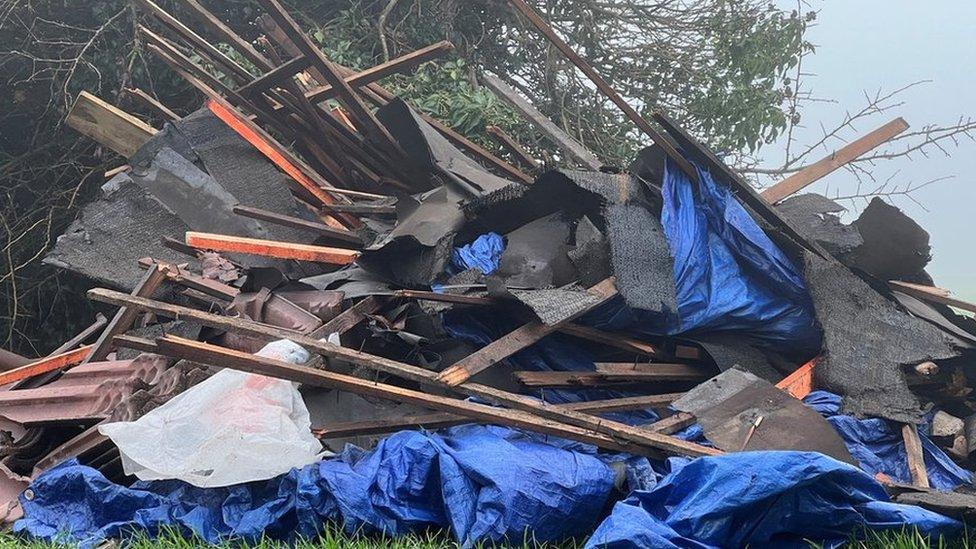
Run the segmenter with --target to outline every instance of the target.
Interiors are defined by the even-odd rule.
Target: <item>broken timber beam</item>
[[[530,6],[523,0],[507,0],[514,7],[538,30],[582,72],[586,75],[599,91],[618,107],[633,123],[667,154],[693,182],[698,182],[699,178],[697,171],[687,159],[679,153],[669,140],[659,132],[645,119],[602,77],[565,42],[554,31],[542,18],[539,13]]]
[[[484,73],[480,78],[483,84],[526,118],[535,128],[556,145],[571,158],[587,168],[593,170],[599,170],[602,164],[596,155],[560,128],[500,78]]]
[[[363,246],[363,239],[356,233],[343,229],[339,229],[320,223],[256,208],[238,205],[231,210],[236,214],[246,217],[288,227],[310,231],[322,236],[347,242],[358,247]]]
[[[685,412],[678,412],[668,417],[644,427],[650,431],[662,434],[672,434],[681,430],[695,423],[696,419],[692,414]]]
[[[773,205],[804,188],[895,137],[909,128],[908,124],[904,119],[899,117],[878,128],[814,163],[793,174],[776,184],[764,190],[759,195]]]
[[[692,381],[697,382],[706,380],[712,376],[711,372],[691,366],[676,364],[659,364],[661,369],[624,372],[614,371],[517,371],[513,374],[518,382],[526,387],[537,388],[552,388],[597,387],[611,385],[627,385],[679,381]]]
[[[976,313],[976,304],[952,297],[949,291],[941,288],[899,281],[889,281],[889,286],[893,289],[919,299],[949,306],[971,312]]]
[[[83,90],[78,96],[66,119],[66,123],[75,130],[93,139],[101,145],[127,158],[131,157],[138,149],[157,133],[156,129],[139,119]]]
[[[918,487],[929,489],[930,485],[924,461],[922,444],[917,430],[917,426],[913,424],[903,424],[902,428],[902,432],[907,458],[908,467],[912,478],[912,484]]]
[[[313,433],[319,438],[336,438],[350,436],[381,434],[419,427],[430,429],[442,428],[472,422],[470,418],[448,413],[430,413],[404,417],[397,417],[375,420],[355,421],[333,424],[323,428],[313,429]],[[683,393],[666,394],[588,401],[552,405],[561,409],[587,412],[592,414],[664,407],[681,397]]]
[[[451,389],[460,393],[528,412],[544,418],[611,435],[617,439],[655,448],[673,454],[693,456],[720,455],[721,451],[644,430],[640,428],[574,411],[558,409],[527,396],[515,394],[485,385],[469,382],[452,387],[438,381],[434,373],[423,368],[318,340],[321,335],[311,334],[313,337],[294,331],[235,317],[225,317],[190,308],[134,296],[111,290],[96,288],[88,291],[88,297],[93,300],[118,305],[132,305],[165,317],[191,321],[215,328],[270,339],[288,339],[315,353],[428,386]]]
[[[309,385],[346,391],[453,413],[474,419],[571,439],[616,451],[648,453],[616,441],[611,436],[537,417],[529,413],[425,393],[396,386],[365,380],[360,378],[311,368],[172,336],[166,336],[156,341],[160,350],[167,355]]]
[[[337,265],[346,265],[355,261],[359,257],[359,252],[347,249],[277,241],[217,234],[187,231],[185,238],[186,244],[196,249],[238,253],[283,259],[291,259]]]
[[[586,290],[598,300],[561,322],[551,325],[538,321],[534,321],[522,326],[491,343],[445,369],[438,375],[437,380],[451,386],[456,386],[468,380],[471,376],[484,370],[517,352],[535,343],[544,337],[556,331],[561,327],[610,299],[617,294],[613,278],[609,278]]]

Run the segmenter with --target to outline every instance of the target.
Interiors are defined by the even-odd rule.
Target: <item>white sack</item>
[[[98,429],[119,447],[125,472],[143,480],[179,479],[200,487],[217,487],[270,478],[316,461],[322,449],[320,442],[311,434],[310,416],[295,383],[259,375],[225,369],[135,421],[111,423]],[[295,363],[306,362],[310,356],[305,349],[287,339],[267,344],[257,355]]]

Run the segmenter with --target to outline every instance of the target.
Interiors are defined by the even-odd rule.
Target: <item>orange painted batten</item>
[[[197,249],[247,254],[282,259],[290,259],[339,265],[345,265],[353,262],[359,257],[359,252],[347,249],[303,244],[197,232],[186,232],[185,241],[187,245]]]
[[[79,363],[86,358],[92,349],[92,345],[87,345],[64,353],[41,359],[36,361],[0,374],[0,386],[17,382],[38,375],[46,373]]]

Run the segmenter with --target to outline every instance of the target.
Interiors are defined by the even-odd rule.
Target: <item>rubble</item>
[[[157,104],[170,121],[158,131],[93,96],[82,95],[68,125],[128,158],[129,168],[113,176],[44,260],[94,282],[89,298],[115,310],[44,359],[0,353],[0,511],[18,532],[49,539],[63,531],[84,544],[173,523],[214,543],[227,538],[314,536],[324,521],[340,520],[348,530],[397,534],[433,526],[450,529],[464,546],[518,539],[529,529],[540,543],[593,534],[588,546],[619,542],[742,546],[775,540],[846,540],[858,527],[917,526],[932,534],[956,533],[973,514],[971,457],[975,444],[976,322],[952,309],[976,309],[935,286],[925,271],[931,252],[928,233],[895,207],[876,200],[850,225],[840,221],[840,206],[823,196],[795,192],[908,127],[899,119],[845,148],[840,155],[759,194],[715,154],[662,113],[642,119],[521,0],[509,0],[654,142],[625,169],[610,167],[542,115],[498,76],[484,75],[484,84],[509,102],[551,141],[561,166],[542,166],[507,135],[507,149],[533,169],[528,174],[393,96],[377,82],[452,50],[444,42],[357,73],[326,58],[276,0],[261,0],[267,14],[258,20],[272,50],[261,54],[198,4],[199,24],[248,59],[243,66],[151,1],[137,2],[170,36],[140,28],[150,51],[207,98],[204,108],[183,118]],[[702,518],[734,514],[747,526],[729,530],[704,528]],[[288,358],[258,351],[269,344],[294,350]],[[220,510],[230,493],[243,502],[235,514]],[[849,510],[836,524],[821,523],[835,507]],[[100,522],[84,509],[111,507]],[[262,402],[260,392],[271,387],[283,390]]]

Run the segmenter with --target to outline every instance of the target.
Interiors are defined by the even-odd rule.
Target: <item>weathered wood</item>
[[[260,69],[266,71],[272,66],[271,62],[264,56],[251,44],[242,38],[203,6],[195,0],[181,0],[184,6],[188,7],[190,12],[194,14],[196,18],[222,40],[241,53],[250,61]]]
[[[101,145],[127,158],[131,156],[158,131],[135,117],[83,90],[77,98],[66,119],[68,126],[93,139]]]
[[[244,206],[235,206],[232,212],[242,216],[288,227],[310,231],[322,236],[347,242],[358,247],[363,246],[363,240],[357,233],[343,229],[339,229],[320,223],[256,208]]]
[[[397,417],[375,420],[355,421],[333,424],[323,428],[313,429],[313,434],[320,438],[336,438],[350,436],[381,434],[419,427],[427,429],[437,429],[472,422],[470,418],[448,413],[430,413],[404,417]],[[666,406],[684,394],[683,393],[656,395],[600,400],[552,405],[561,409],[587,412],[592,414],[640,409],[658,408]]]
[[[143,90],[136,88],[124,88],[125,95],[137,101],[149,110],[163,119],[169,121],[175,121],[180,119],[180,116]]]
[[[361,202],[350,204],[337,204],[323,205],[322,210],[332,213],[345,213],[363,215],[396,215],[396,206],[392,204],[373,204]]]
[[[118,310],[94,344],[90,353],[82,362],[82,364],[103,361],[112,350],[113,336],[122,334],[130,329],[141,312],[137,309],[123,305]],[[150,298],[166,278],[166,270],[163,266],[155,265],[149,269],[133,290],[131,295]]]
[[[117,305],[132,305],[165,317],[196,322],[212,327],[268,339],[288,339],[318,354],[429,386],[452,389],[463,394],[532,413],[545,418],[610,435],[622,440],[676,454],[693,456],[720,455],[721,451],[650,432],[640,428],[574,411],[554,408],[527,396],[515,394],[485,385],[468,382],[454,387],[438,382],[434,373],[423,368],[321,341],[315,338],[324,336],[314,333],[307,336],[298,332],[239,318],[220,316],[189,308],[134,296],[111,290],[96,288],[88,291],[89,299]]]
[[[550,325],[537,321],[530,322],[505,335],[445,369],[437,376],[438,381],[454,386],[464,382],[472,376],[484,370],[517,352],[535,343],[544,337],[554,332],[562,326],[609,300],[617,294],[613,278],[608,278],[586,291],[597,297],[596,301],[559,323]]]
[[[16,382],[38,375],[50,372],[73,365],[77,364],[85,358],[93,348],[90,344],[61,354],[44,358],[5,372],[0,373],[0,386]]]
[[[902,433],[904,441],[907,458],[908,466],[912,479],[912,484],[919,487],[926,488],[930,487],[927,471],[925,466],[921,441],[917,430],[917,426],[913,424],[904,424],[902,427]]]
[[[186,244],[197,249],[237,253],[282,259],[290,259],[339,265],[351,264],[359,256],[359,252],[346,249],[287,242],[188,231],[185,237]]]
[[[755,213],[772,226],[778,229],[800,246],[829,261],[834,261],[833,257],[816,242],[802,235],[746,181],[721,160],[706,146],[689,134],[675,122],[662,113],[656,112],[654,118],[684,150],[697,153],[705,163],[705,167],[714,175],[725,177],[738,200],[750,207]]]
[[[333,64],[302,30],[277,0],[259,0],[261,4],[286,35],[298,48],[301,53],[312,61],[312,64],[336,91],[336,98],[353,117],[356,127],[363,131],[385,150],[397,157],[404,157],[405,155],[390,133],[378,120],[352,88],[338,72]]]
[[[638,384],[678,381],[703,381],[711,377],[711,373],[700,368],[692,366],[673,364],[661,364],[659,371],[638,371],[626,372],[614,371],[602,372],[598,371],[594,372],[517,371],[513,374],[519,383],[527,387],[563,388],[582,387],[597,387],[613,385]]]
[[[167,335],[156,342],[161,350],[166,355],[315,386],[351,392],[458,414],[478,420],[554,435],[595,445],[610,450],[646,454],[641,448],[623,444],[606,435],[589,430],[543,419],[528,413],[430,394],[341,374],[319,370],[203,343]]]
[[[255,93],[262,93],[271,88],[293,77],[310,66],[311,62],[306,57],[298,57],[292,59],[281,65],[269,71],[256,79],[241,87],[236,91],[242,95],[248,96]]]
[[[559,328],[560,332],[572,336],[628,351],[653,357],[661,356],[663,354],[660,349],[649,343],[628,337],[624,335],[607,332],[592,328],[575,324],[567,324]]]
[[[645,428],[653,432],[663,434],[672,434],[681,430],[695,423],[696,419],[692,414],[684,412],[678,412],[668,417],[646,426]]]
[[[448,41],[441,41],[398,57],[360,72],[343,77],[344,81],[351,87],[361,87],[394,74],[407,74],[423,63],[449,53],[454,50],[454,45]],[[336,91],[333,86],[322,86],[309,91],[306,95],[311,101],[318,103],[335,97]]]
[[[976,313],[976,304],[952,297],[949,291],[941,288],[899,281],[889,281],[889,286],[893,289],[922,300],[945,305],[971,312]]]
[[[155,341],[135,336],[123,335],[117,335],[113,337],[113,342],[116,347],[131,349],[147,353],[160,354],[160,350]]]
[[[85,341],[103,329],[108,323],[108,319],[101,313],[96,313],[96,318],[93,323],[47,355],[50,356],[66,352],[79,346]]]
[[[314,338],[324,338],[333,333],[341,335],[354,327],[364,320],[367,315],[374,314],[387,303],[387,298],[380,296],[368,296],[327,322],[309,335]]]
[[[492,75],[484,74],[479,77],[483,84],[525,117],[532,125],[570,157],[584,166],[592,170],[599,170],[602,164],[596,155],[560,128],[515,90],[502,80]]]
[[[760,195],[772,205],[799,191],[845,165],[897,136],[909,128],[908,123],[902,118],[897,118],[839,149],[772,186],[762,191]]]
[[[232,286],[188,272],[175,265],[167,265],[166,274],[167,280],[182,286],[225,301],[232,301],[240,292],[240,290]],[[139,264],[140,268],[151,268],[156,261],[149,258],[139,259]]]
[[[484,129],[488,134],[493,136],[509,154],[518,159],[520,163],[532,169],[538,169],[541,165],[524,147],[502,129],[496,126],[488,126]]]
[[[439,293],[430,291],[410,290],[396,290],[393,295],[396,297],[422,300],[448,303],[472,305],[491,305],[499,303],[496,299],[485,297],[456,294]]]
[[[688,176],[693,182],[698,182],[699,178],[697,171],[675,148],[668,139],[661,134],[645,119],[601,76],[564,41],[553,30],[541,17],[536,11],[523,0],[507,0],[527,19],[559,50],[582,72],[586,75],[599,91],[618,107],[629,119],[673,160]]]

